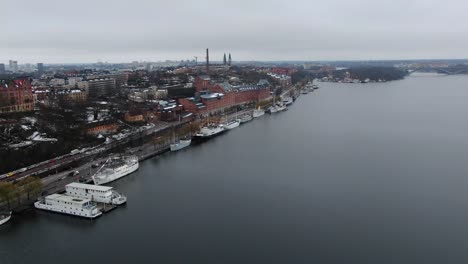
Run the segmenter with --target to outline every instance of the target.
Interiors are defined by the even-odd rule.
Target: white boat
[[[189,146],[191,143],[191,139],[182,139],[172,144],[170,144],[170,150],[173,151],[177,151]]]
[[[274,105],[268,108],[268,109],[270,113],[270,114],[278,112],[278,107],[277,109],[276,105]]]
[[[195,137],[200,138],[209,138],[219,134],[225,131],[225,129],[223,125],[212,125],[214,124],[206,126],[205,126],[201,128],[199,132],[195,135]]]
[[[34,203],[34,206],[38,209],[46,210],[60,213],[83,217],[88,218],[95,218],[103,214],[97,207],[96,204],[89,199],[84,199],[66,195],[58,194],[53,194],[46,197],[42,200],[40,200]]]
[[[124,157],[115,157],[107,160],[104,165],[100,168],[94,176],[92,176],[95,185],[100,185],[108,183],[114,181],[127,175],[137,170],[139,167],[138,157],[134,156],[128,156]]]
[[[292,105],[293,103],[293,98],[288,96],[287,97],[283,97],[283,104],[286,106]]]
[[[248,122],[252,120],[253,120],[253,119],[252,115],[248,114],[246,114],[237,119],[240,123],[240,124]]]
[[[305,86],[304,90],[308,92],[306,93],[310,92],[313,92],[314,88],[314,86],[312,82],[310,80]]]
[[[278,112],[285,111],[287,110],[287,107],[284,105],[277,105],[276,107]]]
[[[11,211],[7,213],[1,213],[0,216],[0,225],[4,224],[10,220],[11,218],[12,213]]]
[[[240,123],[241,122],[237,120],[233,120],[223,124],[224,128],[227,130],[229,130],[239,127]]]
[[[263,116],[265,113],[265,111],[259,107],[253,111],[253,118],[257,118]]]
[[[65,186],[66,195],[85,199],[89,199],[94,202],[110,204],[119,205],[123,204],[127,202],[127,198],[114,190],[113,191],[113,187],[93,185],[91,184],[75,183],[71,183]]]
[[[269,109],[270,113],[275,113],[283,111],[286,111],[287,109],[287,107],[283,104],[276,104],[272,106]]]

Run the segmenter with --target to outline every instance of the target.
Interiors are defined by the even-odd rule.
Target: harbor
[[[21,212],[30,208],[29,206],[33,201],[36,208],[41,209],[52,210],[50,206],[45,206],[46,203],[58,205],[62,203],[74,204],[80,210],[88,210],[88,217],[94,218],[101,215],[91,211],[99,206],[98,212],[106,212],[116,208],[115,204],[109,203],[97,203],[84,197],[79,197],[85,200],[75,201],[71,198],[60,194],[67,191],[67,187],[71,184],[89,183],[99,185],[109,183],[134,172],[139,168],[139,162],[150,158],[157,157],[168,151],[172,152],[181,150],[188,147],[192,144],[199,144],[231,130],[238,128],[242,124],[247,123],[264,116],[265,112],[272,114],[284,111],[294,103],[293,97],[288,96],[289,93],[296,98],[300,95],[300,91],[293,88],[284,92],[277,98],[273,96],[271,106],[264,110],[260,106],[253,108],[248,108],[241,111],[237,111],[214,118],[209,117],[197,122],[200,123],[198,132],[194,133],[190,131],[176,136],[173,132],[171,137],[158,138],[157,142],[154,140],[148,143],[131,148],[126,148],[124,152],[120,154],[113,154],[93,160],[74,168],[50,175],[41,179],[43,186],[43,192],[38,201],[25,200],[20,203],[14,209],[15,212]],[[179,126],[184,124],[179,121]],[[172,130],[174,133],[174,124]]]
[[[137,171],[109,184],[128,198],[128,204],[92,220],[32,209],[14,215],[10,221],[0,227],[1,263],[31,263],[38,260],[47,263],[57,263],[60,258],[71,264],[85,263],[89,260],[132,263],[136,262],[187,263],[242,262],[245,254],[252,255],[258,263],[289,263],[299,256],[310,263],[319,263],[332,252],[334,263],[360,263],[363,255],[377,263],[380,257],[396,258],[402,264],[410,251],[419,264],[430,258],[443,263],[446,256],[465,256],[467,211],[463,210],[468,200],[464,178],[466,174],[466,137],[462,132],[468,128],[462,121],[468,108],[463,99],[466,94],[466,76],[444,77],[413,77],[397,82],[362,84],[323,83],[318,90],[298,98],[288,111],[264,116],[200,144],[191,145],[181,151],[169,152],[141,162]],[[423,105],[445,105],[441,113],[435,114],[434,110]],[[70,259],[70,249],[87,252]],[[66,233],[67,246],[55,242],[64,239]],[[395,105],[396,98],[407,98],[402,101]],[[337,244],[325,242],[332,240]]]

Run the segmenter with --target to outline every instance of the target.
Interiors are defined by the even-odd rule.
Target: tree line
[[[37,198],[41,193],[43,189],[43,185],[40,179],[36,177],[28,177],[14,184],[10,182],[0,182],[0,203],[6,203],[9,210],[13,207],[13,203],[17,202],[17,206],[21,206],[23,198],[26,196],[27,201]]]

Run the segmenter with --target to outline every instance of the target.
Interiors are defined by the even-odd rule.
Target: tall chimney
[[[209,73],[209,50],[207,47],[206,52],[206,71],[208,75]]]

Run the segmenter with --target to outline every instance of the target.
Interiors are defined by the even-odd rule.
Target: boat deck
[[[107,213],[115,209],[116,207],[117,209],[117,205],[101,203],[97,203],[97,206],[99,210],[103,213]]]

